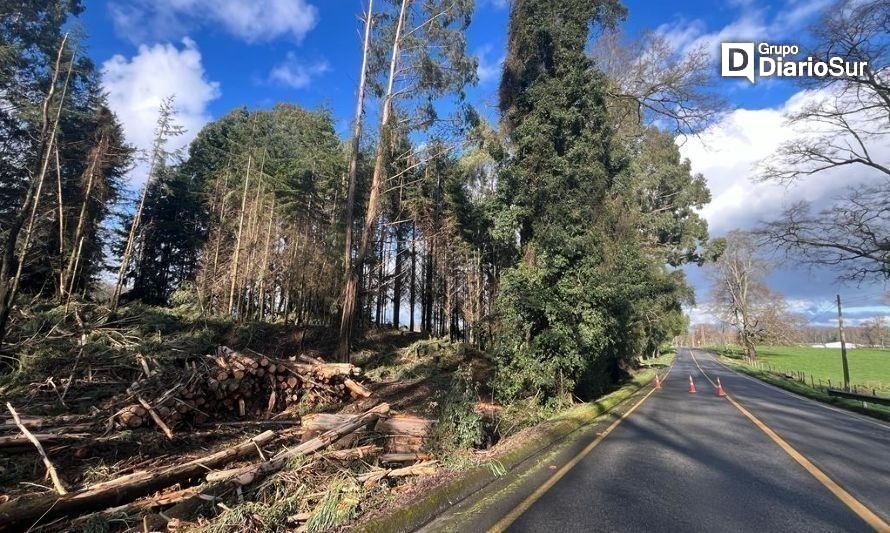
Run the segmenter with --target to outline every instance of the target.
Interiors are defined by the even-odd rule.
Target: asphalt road
[[[681,350],[663,388],[653,393],[546,491],[541,486],[554,471],[534,474],[521,481],[522,488],[502,497],[493,496],[475,512],[464,512],[456,528],[464,531],[506,527],[510,531],[762,531],[882,531],[890,519],[890,425],[808,400],[731,371],[705,352]],[[719,397],[701,370],[715,382],[718,377],[732,399],[761,423],[755,423],[728,399]],[[455,521],[444,517],[426,529],[455,529]],[[695,380],[697,394],[688,393],[689,375]],[[551,460],[567,462],[568,453]],[[588,444],[602,428],[586,437]]]

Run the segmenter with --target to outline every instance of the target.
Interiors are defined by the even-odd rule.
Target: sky
[[[175,94],[178,120],[187,130],[180,143],[191,141],[203,125],[239,106],[265,109],[280,101],[330,109],[336,118],[338,129],[345,138],[352,116],[361,56],[360,14],[367,0],[85,0],[86,10],[75,24],[83,31],[88,52],[100,68],[110,104],[123,123],[129,141],[140,149],[149,147],[160,99]],[[714,200],[703,211],[714,237],[736,228],[749,229],[797,200],[810,200],[815,206],[826,205],[846,186],[876,178],[853,167],[789,187],[752,182],[754,165],[795,132],[784,126],[784,113],[817,96],[787,80],[747,81],[721,79],[715,88],[729,105],[725,114],[701,136],[677,140],[682,153],[707,180]],[[703,45],[718,55],[720,41],[764,41],[794,44],[831,0],[744,0],[667,2],[650,0],[624,0],[629,15],[621,27],[630,37],[644,31],[660,32],[680,51]],[[777,267],[768,280],[771,287],[785,294],[794,309],[816,323],[832,324],[835,294],[840,293],[848,303],[846,313],[853,323],[878,314],[890,316],[885,285],[850,286],[838,284],[835,272],[801,266],[784,257],[776,257]],[[497,87],[505,48],[509,0],[479,0],[468,35],[469,51],[478,58],[478,85],[467,92],[472,103],[492,120],[496,120]],[[685,269],[702,303],[707,297],[708,282],[700,268]],[[702,306],[689,309],[694,321],[710,320]],[[142,178],[138,166],[131,179],[136,188]],[[890,156],[890,145],[881,149]]]

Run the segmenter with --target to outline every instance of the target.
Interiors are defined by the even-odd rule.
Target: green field
[[[820,379],[824,386],[830,379],[833,386],[842,383],[843,375],[840,349],[816,348],[804,346],[768,346],[758,348],[758,360],[773,370],[789,372],[805,372],[808,383],[811,375],[818,386]],[[858,348],[848,350],[848,360],[851,384],[869,389],[890,391],[890,350]],[[725,354],[739,355],[742,351],[736,347],[720,351]]]

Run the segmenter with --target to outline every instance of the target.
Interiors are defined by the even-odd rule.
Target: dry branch
[[[264,445],[273,439],[275,432],[267,431],[237,445],[189,462],[153,471],[142,471],[118,478],[61,496],[51,495],[42,495],[17,499],[0,505],[0,531],[17,531],[34,525],[39,521],[47,521],[60,517],[92,512],[127,503],[158,490],[168,487],[176,483],[185,483],[191,480],[196,480],[208,470],[225,464],[236,459],[256,452],[256,447]]]
[[[163,421],[157,413],[150,404],[140,397],[137,398],[139,402],[147,411],[153,420],[158,426],[165,434],[169,440],[173,440],[173,434],[171,430]]]
[[[56,471],[54,466],[46,454],[39,440],[22,424],[17,412],[8,401],[6,405],[17,425],[24,435],[33,443],[42,459],[44,464],[56,490],[61,495],[65,495],[67,492]]]
[[[389,405],[385,403],[379,405],[364,413],[294,448],[280,452],[270,460],[240,468],[217,473],[212,473],[207,476],[208,482],[229,481],[237,485],[247,485],[281,469],[292,459],[298,457],[314,453],[328,446],[360,428],[372,424],[389,411]]]

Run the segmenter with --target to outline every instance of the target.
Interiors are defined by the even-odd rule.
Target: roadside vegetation
[[[839,387],[843,382],[843,373],[840,349],[834,348],[817,348],[806,346],[762,346],[757,348],[758,366],[763,366],[772,371],[804,374],[808,382],[813,382],[821,387],[827,386],[830,380],[832,386]],[[847,354],[851,384],[855,388],[867,391],[875,390],[886,394],[890,392],[890,349],[866,348],[858,347],[854,349],[848,349]],[[718,349],[721,354],[739,359],[744,353],[741,348],[733,346]]]
[[[758,354],[763,354],[762,358],[753,362],[744,357],[744,349],[735,345],[711,349],[721,356],[721,360],[740,372],[791,392],[825,403],[884,420],[890,420],[890,407],[882,405],[828,395],[829,379],[832,387],[841,388],[843,381],[839,352],[835,350],[788,346],[758,348]],[[886,398],[890,389],[886,385],[887,366],[890,350],[864,350],[858,364],[870,369],[871,374],[885,381],[872,381],[867,387],[854,380],[852,351],[857,353],[858,349],[848,351],[851,371],[851,384],[856,392],[866,395],[873,394]],[[830,358],[837,358],[837,370]],[[826,353],[812,353],[819,350]]]
[[[184,151],[171,148],[181,134],[174,95],[160,100],[151,145],[143,154],[131,146],[108,102],[88,50],[67,30],[86,7],[81,0],[1,1],[0,42],[0,392],[7,411],[0,430],[0,498],[0,526],[53,530],[330,530],[423,494],[427,487],[484,463],[499,472],[496,460],[520,439],[539,437],[540,423],[582,412],[592,417],[619,400],[602,396],[621,389],[623,399],[670,361],[665,346],[689,326],[682,309],[695,301],[682,267],[715,263],[728,243],[710,236],[701,210],[711,201],[705,178],[681,157],[676,136],[698,134],[719,118],[724,104],[714,95],[709,50],[678,50],[662,35],[625,38],[619,31],[628,11],[616,0],[513,0],[496,119],[488,122],[465,98],[477,79],[477,59],[468,51],[467,32],[475,9],[472,0],[370,0],[357,28],[364,37],[351,132],[342,139],[332,110],[284,102],[257,109],[237,107],[206,124]]]

